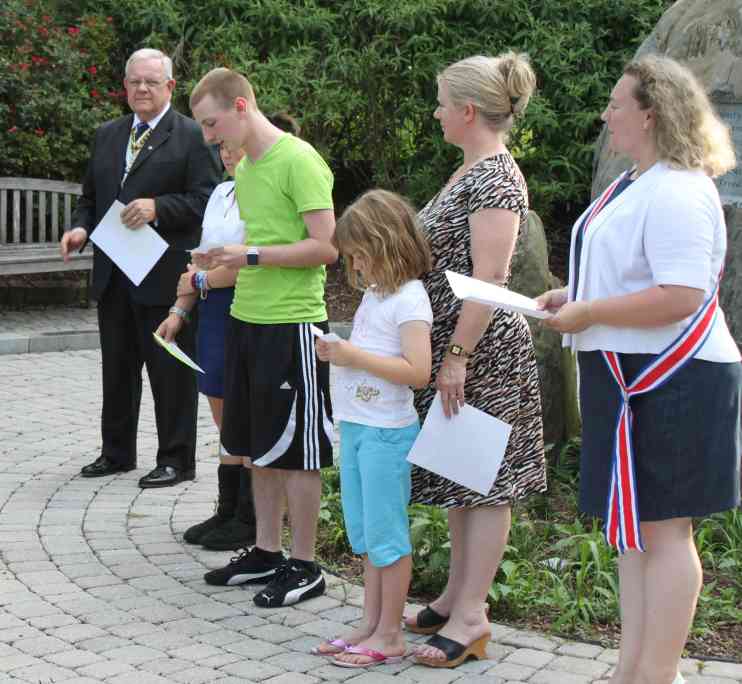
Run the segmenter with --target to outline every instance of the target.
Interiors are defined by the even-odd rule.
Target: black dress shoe
[[[172,486],[184,480],[193,480],[195,477],[195,469],[184,471],[169,465],[158,466],[138,481],[141,488],[151,488]]]
[[[92,463],[85,466],[81,469],[81,477],[98,477],[110,475],[119,472],[126,472],[135,468],[135,465],[123,465],[110,461],[107,457],[102,455]]]

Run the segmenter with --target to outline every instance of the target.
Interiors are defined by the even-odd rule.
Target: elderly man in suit
[[[168,242],[168,249],[139,286],[135,286],[102,251],[95,246],[92,297],[97,299],[103,370],[102,451],[98,459],[82,468],[83,477],[98,477],[135,468],[137,427],[142,387],[142,365],[146,365],[154,401],[158,440],[156,467],[138,481],[142,488],[169,486],[195,476],[197,386],[194,372],[157,347],[151,334],[170,311],[188,318],[186,311],[172,311],[179,277],[186,269],[188,249],[198,245],[204,209],[210,193],[221,177],[221,167],[216,154],[205,145],[199,127],[193,120],[171,109],[171,98],[175,86],[171,60],[158,50],[140,49],[127,60],[124,83],[132,113],[102,125],[96,130],[81,196],[74,215],[71,229],[61,239],[61,254],[66,259],[72,250],[84,248],[91,233],[116,198],[125,205],[120,219],[132,231],[149,224]],[[177,341],[188,355],[195,354],[194,326],[185,326]]]

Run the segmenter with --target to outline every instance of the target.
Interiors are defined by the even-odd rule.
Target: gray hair
[[[130,66],[135,62],[146,59],[158,59],[161,61],[166,78],[170,81],[173,77],[172,59],[159,50],[150,48],[143,48],[134,52],[128,59],[125,66],[125,75],[128,75]]]

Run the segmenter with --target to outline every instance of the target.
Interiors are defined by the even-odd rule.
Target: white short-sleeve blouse
[[[201,242],[201,249],[229,244],[243,244],[246,239],[246,230],[245,223],[241,218],[234,191],[234,181],[230,180],[217,185],[212,192],[207,204],[202,224],[203,228]]]

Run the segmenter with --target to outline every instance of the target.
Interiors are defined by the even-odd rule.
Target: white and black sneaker
[[[204,578],[208,584],[223,586],[231,586],[249,583],[268,583],[284,565],[286,560],[282,552],[268,552],[256,546],[249,550],[245,549],[240,555],[232,558],[227,566],[205,573]]]
[[[260,607],[271,608],[292,605],[302,601],[322,595],[325,590],[325,582],[319,566],[313,562],[290,558],[278,571],[267,586],[253,597],[254,603]]]

